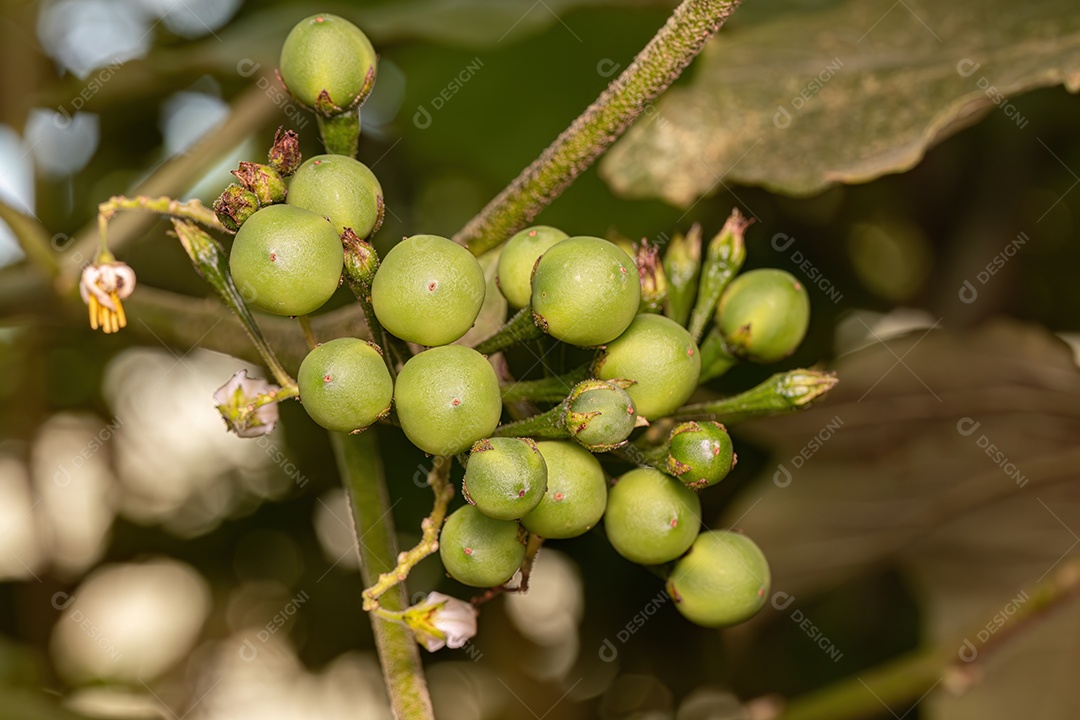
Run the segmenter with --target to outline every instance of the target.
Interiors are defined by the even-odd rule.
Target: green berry
[[[629,560],[646,565],[660,564],[673,560],[683,554],[692,544],[697,536],[701,521],[701,507],[697,494],[671,477],[652,468],[639,468],[622,475],[609,492],[608,505],[605,515],[605,527],[609,541],[618,553]]]
[[[321,155],[309,159],[300,166],[290,182],[286,202],[291,205],[303,208],[328,219],[341,234],[348,227],[360,238],[367,238],[377,230],[382,221],[383,209],[383,196],[381,186],[376,177],[366,165],[346,155]]]
[[[280,77],[292,95],[309,107],[315,108],[326,114],[333,114],[333,109],[348,109],[361,104],[370,92],[375,81],[377,57],[371,43],[363,32],[349,21],[337,16],[325,13],[305,18],[292,29],[283,44],[280,59]]]
[[[567,401],[563,422],[573,438],[584,447],[593,452],[605,452],[622,445],[636,426],[637,412],[631,397],[623,387],[624,383],[592,379],[581,382],[573,389]]]
[[[725,531],[706,531],[699,535],[689,552],[676,563],[667,582],[667,592],[675,600],[677,609],[688,619],[698,625],[716,628],[734,625],[745,621],[759,612],[766,602],[770,587],[770,570],[765,556],[754,542],[740,533]]]
[[[464,584],[476,587],[492,587],[501,585],[510,580],[523,562],[526,550],[520,526],[515,522],[493,519],[484,515],[475,506],[467,505],[457,510],[446,519],[439,538],[440,557],[447,572],[455,579]]]
[[[340,432],[352,432],[366,428],[389,411],[393,392],[393,382],[379,350],[370,343],[354,338],[339,338],[318,346],[307,355],[300,366],[297,379],[301,400],[305,409],[315,422],[327,429]]]
[[[332,225],[323,218],[302,209],[282,204],[262,208],[246,220],[235,236],[230,255],[230,270],[236,286],[251,306],[274,314],[291,316],[304,315],[317,310],[332,296],[339,284],[343,263],[342,245]]]
[[[500,520],[517,520],[535,508],[543,498],[547,485],[547,471],[546,464],[536,444],[532,439],[496,437],[479,441],[473,445],[463,481],[463,495],[486,516]]]
[[[385,329],[400,338],[426,346],[446,345],[459,339],[471,328],[483,304],[486,292],[486,283],[483,270],[475,258],[467,249],[443,237],[432,235],[416,235],[400,241],[384,258],[372,284],[372,302],[376,316]]]
[[[476,441],[490,436],[498,424],[502,408],[500,387],[494,370],[485,357],[471,348],[450,345],[421,352],[407,361],[398,375],[393,396],[402,429],[411,442],[425,452],[434,455],[454,455],[468,450]]]
[[[698,490],[715,484],[726,477],[737,461],[731,439],[723,425],[712,421],[692,422],[677,425],[671,432],[667,467],[669,472],[689,487]]]
[[[623,333],[637,314],[641,296],[640,280],[635,263],[620,247],[600,238],[580,236],[566,239],[547,250],[536,265],[532,285],[531,304],[537,324],[553,337],[566,343],[586,347],[598,346],[613,340]]]
[[[608,344],[598,357],[595,368],[596,376],[602,379],[625,378],[636,382],[626,390],[635,403],[638,414],[650,420],[668,416],[685,403],[697,387],[701,361],[699,349],[688,331],[670,318],[654,314],[639,314],[623,334]]]
[[[737,277],[726,289],[717,307],[716,317],[718,327],[727,345],[736,355],[758,363],[772,363],[780,361],[794,352],[805,336],[808,327],[810,308],[808,295],[802,284],[787,272],[775,269],[760,269],[747,272]]]
[[[513,308],[522,308],[529,304],[531,296],[531,281],[532,273],[538,259],[551,247],[568,237],[566,233],[556,228],[545,226],[534,226],[525,229],[512,236],[506,243],[501,252],[497,268],[497,280],[499,288]]]
[[[594,527],[604,514],[607,503],[607,483],[600,464],[593,454],[573,443],[564,441],[539,441],[537,446],[546,463],[547,471],[547,489],[538,506],[520,520],[522,524],[530,532],[549,539],[565,539],[579,536]]]

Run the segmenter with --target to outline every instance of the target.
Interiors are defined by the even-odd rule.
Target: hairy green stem
[[[131,197],[125,196],[114,196],[107,201],[99,204],[98,227],[103,242],[105,241],[108,225],[120,210],[140,210],[173,218],[190,220],[211,229],[224,233],[229,232],[221,223],[212,209],[206,207],[197,199],[181,202],[165,196],[155,198],[140,195]]]
[[[544,439],[568,439],[572,436],[565,424],[564,420],[567,409],[566,403],[562,402],[555,407],[543,413],[521,420],[501,425],[491,435],[497,437],[526,437]]]
[[[518,312],[499,329],[496,333],[479,343],[475,348],[478,352],[487,355],[506,349],[515,345],[542,337],[544,333],[542,329],[535,324],[531,307],[527,306]]]
[[[1028,628],[1051,611],[1080,595],[1080,560],[1072,559],[1045,580],[1022,592],[1025,601],[1018,604],[1013,601],[1014,613],[1008,614],[996,613],[990,622],[971,628],[966,635],[935,647],[914,652],[795,700],[778,711],[754,716],[781,720],[851,720],[880,716],[883,705],[896,711],[919,699],[940,683],[958,692],[979,681],[975,666],[986,659],[997,648],[1018,632]],[[992,624],[997,629],[986,641],[979,640],[980,633]]]
[[[391,572],[396,565],[398,553],[389,497],[377,444],[376,432],[374,428],[356,435],[330,434],[342,479],[351,504],[363,583],[367,588],[376,584],[381,573]],[[394,716],[400,720],[433,720],[434,716],[417,644],[411,631],[403,625],[369,613],[377,650]],[[404,610],[409,605],[404,583],[392,587],[380,596],[380,605],[392,613]]]
[[[683,406],[671,416],[677,421],[694,420],[710,420],[727,424],[733,424],[756,418],[785,414],[796,411],[828,392],[838,381],[835,373],[800,369],[775,374],[755,387],[733,396],[714,401]]]
[[[524,400],[538,402],[558,402],[564,400],[576,384],[591,377],[591,364],[586,364],[560,375],[542,378],[535,380],[505,383],[501,387],[503,403],[511,403]]]
[[[360,119],[360,111],[358,108],[343,114],[327,117],[316,111],[315,115],[322,140],[327,153],[344,155],[355,158],[357,154],[361,126]]]
[[[634,60],[569,127],[452,239],[479,255],[498,245],[529,223],[599,157],[659,96],[681,73],[723,24],[739,4],[739,0],[684,0]]]
[[[722,337],[714,326],[706,336],[700,346],[701,354],[701,368],[699,376],[699,383],[704,383],[722,375],[737,364],[739,360],[729,352]]]
[[[377,582],[366,589],[363,594],[364,610],[371,611],[379,606],[379,598],[392,588],[405,581],[413,567],[438,549],[438,539],[451,500],[454,494],[454,488],[449,480],[452,458],[448,457],[436,457],[432,468],[428,475],[428,483],[434,494],[433,512],[421,522],[422,537],[420,542],[407,552],[401,553],[394,569],[379,575]]]

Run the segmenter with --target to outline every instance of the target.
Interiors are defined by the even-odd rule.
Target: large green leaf
[[[1006,98],[1031,89],[1064,83],[1072,92],[1080,88],[1080,15],[1073,0],[968,0],[936,3],[931,0],[845,0],[829,3],[760,0],[770,11],[748,14],[750,3],[735,14],[733,24],[712,41],[696,64],[692,82],[669,92],[612,150],[601,165],[601,173],[616,192],[633,197],[658,197],[684,207],[728,184],[758,185],[793,195],[812,194],[836,182],[856,183],[913,167],[932,144],[1000,106],[1035,145],[1035,130]]]
[[[803,414],[740,426],[740,430],[776,448],[777,461],[724,518],[761,544],[773,569],[774,591],[788,593],[801,602],[828,585],[887,562],[907,568],[921,597],[926,645],[955,641],[969,631],[972,648],[955,647],[958,666],[976,650],[985,679],[959,699],[940,692],[928,696],[929,717],[953,720],[1026,716],[1036,705],[1047,720],[1077,717],[1075,679],[1054,669],[1064,661],[1075,662],[1075,629],[1080,620],[1080,605],[1075,603],[1006,641],[991,654],[985,640],[993,637],[993,624],[979,637],[978,626],[1026,601],[1020,593],[1059,567],[1066,556],[1080,554],[1080,452],[1075,444],[1080,428],[1080,373],[1067,346],[1042,329],[1003,322],[963,336],[936,329],[869,345],[838,363],[839,384],[826,401]],[[1042,698],[1073,698],[1073,705],[1063,701],[1041,705]],[[909,708],[890,708],[899,717]]]

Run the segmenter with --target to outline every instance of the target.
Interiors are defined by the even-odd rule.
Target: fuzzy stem
[[[476,345],[475,349],[482,354],[488,355],[506,349],[515,345],[542,337],[544,332],[534,321],[531,306],[526,306],[513,316],[494,334]]]
[[[304,337],[309,349],[315,349],[319,344],[313,331],[309,316],[307,315],[296,316],[301,327]]]
[[[838,382],[835,373],[801,369],[775,374],[760,384],[742,393],[715,401],[683,406],[671,416],[677,421],[694,420],[710,420],[727,424],[733,424],[756,418],[785,414],[799,410],[826,393]]]
[[[449,457],[435,457],[432,469],[428,474],[428,483],[434,493],[434,503],[432,511],[421,523],[422,539],[416,546],[398,556],[398,563],[391,571],[380,574],[376,583],[365,590],[363,594],[364,610],[371,611],[379,606],[379,598],[389,590],[405,580],[413,567],[438,549],[439,534],[447,513],[447,508],[454,494],[454,487],[449,481],[449,475],[453,460]]]
[[[914,652],[795,700],[779,711],[754,716],[782,720],[853,720],[881,715],[882,705],[897,709],[903,704],[917,700],[940,683],[956,693],[979,681],[974,665],[984,660],[998,647],[1018,632],[1031,627],[1050,612],[1080,594],[1080,560],[1074,559],[1066,563],[1051,576],[1022,593],[1027,599],[1002,621],[1000,612],[990,620],[997,629],[991,637],[977,646],[972,642],[990,623],[971,628],[967,635],[935,647]]]
[[[363,310],[372,338],[382,351],[384,360],[392,378],[396,378],[396,361],[403,363],[412,356],[407,344],[385,331],[374,312],[371,289],[374,278],[378,270],[380,263],[377,253],[372,245],[359,237],[350,229],[346,228],[341,236],[344,252],[344,267],[343,276]]]
[[[564,400],[576,384],[592,376],[590,364],[586,364],[561,375],[542,378],[536,380],[509,382],[501,386],[502,395],[504,403],[512,403],[524,400],[536,402],[558,402]]]
[[[360,131],[360,110],[357,109],[333,116],[325,116],[318,112],[315,113],[321,138],[328,153],[343,155],[355,158],[357,154]]]
[[[546,439],[566,439],[573,437],[563,422],[567,407],[565,401],[545,412],[526,419],[500,425],[492,434],[493,437],[526,437]]]
[[[140,210],[173,218],[190,220],[211,229],[226,233],[230,233],[221,223],[212,209],[206,207],[197,199],[181,202],[165,196],[154,198],[140,195],[131,197],[123,196],[114,196],[108,200],[99,204],[98,224],[101,237],[104,243],[108,224],[119,210]]]
[[[530,222],[601,155],[631,124],[681,73],[723,24],[739,4],[739,0],[684,0],[628,68],[528,167],[457,234],[453,239],[479,255],[501,243]]]
[[[706,336],[700,346],[701,354],[701,370],[699,376],[699,385],[722,375],[740,361],[728,350],[722,337],[714,326]]]
[[[398,553],[389,499],[375,432],[370,429],[364,433],[353,435],[330,433],[339,468],[351,505],[360,560],[362,578],[365,585],[374,585],[381,573],[388,572],[395,566]],[[404,720],[433,720],[434,716],[417,644],[408,627],[372,614],[370,618],[380,661],[394,717]],[[379,603],[390,613],[403,611],[408,605],[404,584],[398,584],[382,595]]]

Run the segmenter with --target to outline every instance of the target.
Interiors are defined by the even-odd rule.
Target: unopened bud
[[[214,202],[213,208],[218,218],[225,227],[235,233],[247,219],[259,209],[260,205],[258,197],[251,191],[233,182],[226,189]]]
[[[377,253],[372,245],[359,237],[349,228],[345,228],[341,236],[344,252],[344,270],[346,279],[350,284],[364,289],[364,294],[369,294],[371,286],[380,263]]]
[[[277,170],[267,165],[241,161],[237,170],[232,171],[232,174],[238,178],[243,186],[255,194],[262,206],[284,202],[287,190],[286,183]]]
[[[641,284],[641,308],[638,312],[661,313],[668,293],[668,284],[657,246],[649,244],[648,239],[643,239],[641,243],[635,247],[635,257]]]
[[[294,131],[279,127],[276,133],[274,142],[268,154],[268,165],[283,177],[287,177],[293,174],[299,167],[302,161],[302,157],[299,145],[299,135]]]

